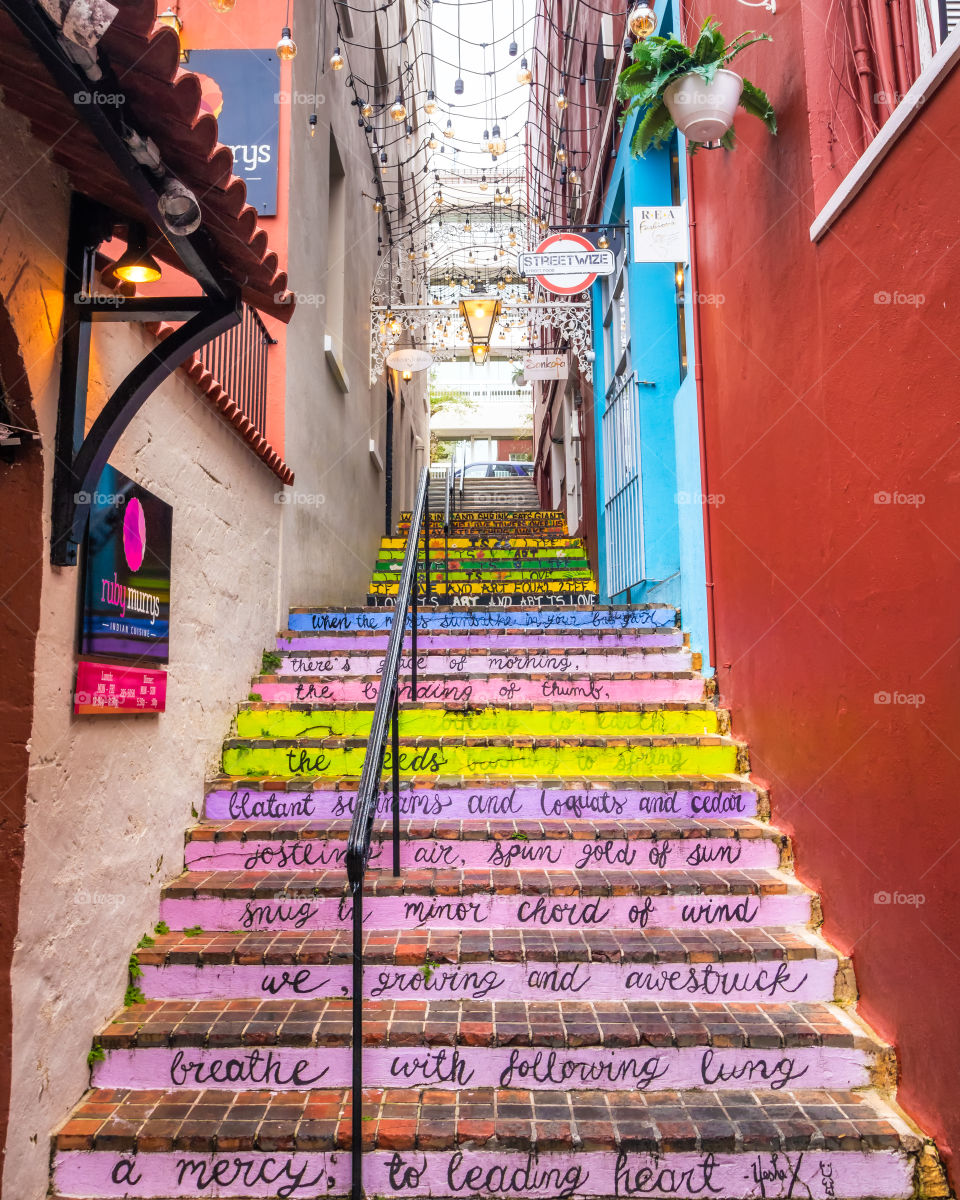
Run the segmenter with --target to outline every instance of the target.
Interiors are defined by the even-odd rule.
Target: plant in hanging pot
[[[733,120],[737,105],[762,120],[773,134],[777,132],[775,112],[766,94],[757,86],[727,68],[729,63],[753,43],[771,40],[767,34],[742,33],[728,45],[715,18],[707,18],[692,48],[676,38],[650,36],[633,44],[631,63],[621,72],[618,82],[618,98],[626,105],[620,116],[621,127],[635,110],[643,110],[631,143],[633,154],[642,156],[650,147],[661,148],[677,128],[687,139],[691,154],[701,144],[734,148]]]

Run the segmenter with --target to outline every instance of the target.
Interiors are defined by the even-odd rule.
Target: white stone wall
[[[86,1060],[93,1034],[121,1008],[129,956],[140,936],[156,923],[159,887],[182,869],[183,834],[201,805],[202,779],[217,768],[219,750],[238,700],[246,696],[261,655],[278,628],[279,482],[179,372],[151,397],[125,433],[110,461],[173,505],[173,568],[168,710],[158,717],[72,717],[79,569],[44,567],[18,940],[13,965],[14,1039],[13,1086],[2,1195],[37,1200],[47,1193],[50,1133],[81,1096],[88,1083]],[[58,344],[69,191],[64,176],[47,162],[21,119],[0,106],[0,133],[7,182],[17,181],[0,202],[0,294],[20,338],[44,447],[46,559],[59,367]],[[112,325],[95,334],[90,375],[94,409],[153,342],[138,326]]]

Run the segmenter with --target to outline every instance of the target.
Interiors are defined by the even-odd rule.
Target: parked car
[[[455,473],[455,477],[459,482],[461,475],[466,479],[525,477],[533,477],[533,462],[513,461],[498,461],[496,462],[479,462],[468,464],[463,468],[459,468]]]

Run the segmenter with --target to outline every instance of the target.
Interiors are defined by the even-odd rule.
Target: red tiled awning
[[[198,197],[205,226],[225,273],[237,283],[247,304],[288,322],[295,307],[287,293],[287,276],[259,223],[256,209],[246,203],[246,184],[234,175],[232,150],[219,143],[216,117],[200,110],[201,86],[197,76],[179,66],[179,40],[172,30],[156,25],[157,0],[114,0],[120,10],[98,45],[99,56],[108,63],[125,91],[124,118],[141,133],[154,139],[165,165]],[[65,168],[75,189],[150,227],[150,217],[88,127],[78,118],[72,103],[54,82],[8,12],[0,4],[0,80],[7,105],[28,117],[34,137],[50,147],[52,159]],[[159,236],[149,247],[155,256],[178,268],[181,263],[168,243]]]

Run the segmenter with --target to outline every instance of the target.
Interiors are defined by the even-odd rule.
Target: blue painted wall
[[[606,347],[603,332],[603,293],[600,281],[593,287],[594,346],[596,353],[594,372],[599,581],[604,602],[653,601],[677,604],[694,649],[703,652],[705,670],[713,670],[708,661],[708,634],[698,426],[693,353],[693,303],[688,270],[683,280],[684,304],[680,318],[674,265],[632,262],[632,230],[627,235],[629,312],[632,368],[641,384],[637,390],[641,462],[645,578],[627,594],[610,595],[607,589],[608,534],[605,514],[603,422],[607,378]],[[649,152],[645,158],[632,158],[629,146],[638,115],[625,126],[604,204],[602,221],[631,224],[633,207],[641,205],[672,205],[669,149]],[[684,321],[688,359],[687,374],[683,378],[678,347],[678,318]],[[660,22],[658,33],[671,32],[671,4],[662,2],[656,5]],[[679,182],[681,202],[686,201],[685,149],[681,138]]]

